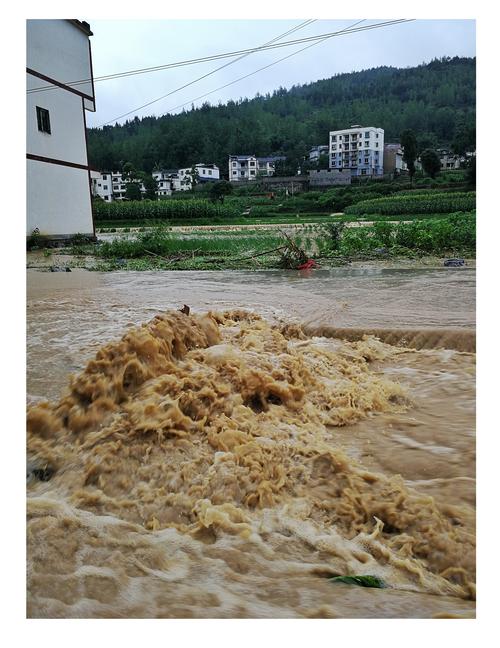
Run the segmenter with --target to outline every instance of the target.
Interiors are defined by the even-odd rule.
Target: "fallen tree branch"
[[[287,245],[284,245],[279,247],[256,254],[249,256],[230,259],[228,260],[235,261],[239,261],[252,259],[268,254],[284,249],[288,247]]]

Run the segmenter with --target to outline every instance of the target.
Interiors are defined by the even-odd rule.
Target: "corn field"
[[[367,215],[374,214],[389,215],[420,214],[434,214],[460,212],[468,212],[474,210],[476,205],[476,192],[424,193],[400,194],[360,202],[345,209],[345,213],[349,215]]]
[[[116,201],[109,203],[99,201],[94,204],[94,215],[96,221],[126,220],[135,221],[180,219],[215,218],[226,218],[233,217],[239,213],[234,207],[201,199],[190,199],[192,200],[130,201]]]

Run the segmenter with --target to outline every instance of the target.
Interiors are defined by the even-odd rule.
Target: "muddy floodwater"
[[[475,617],[475,268],[389,268],[371,267],[301,272],[86,272],[56,273],[28,271],[27,336],[28,462],[28,616],[42,618],[87,617],[230,618]],[[373,575],[386,585],[381,590],[331,581],[333,576]],[[178,312],[185,303],[191,314]]]

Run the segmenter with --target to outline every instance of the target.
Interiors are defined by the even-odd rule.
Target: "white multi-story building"
[[[178,180],[177,174],[177,170],[157,170],[152,173],[153,178],[157,181],[158,188],[157,193],[158,196],[171,196],[173,189],[175,192],[175,180]]]
[[[122,172],[118,171],[113,171],[111,175],[113,198],[116,200],[124,200],[126,196],[126,190],[127,184],[135,182],[136,183],[138,182],[129,178],[124,178]],[[139,183],[141,193],[143,196],[146,192],[143,182]]]
[[[219,168],[214,164],[208,164],[198,163],[194,165],[195,171],[196,169],[197,182],[201,184],[208,182],[214,182],[219,181],[220,177]],[[187,183],[183,186],[188,186],[190,190],[192,187],[193,166],[188,168],[179,169],[178,174],[181,180]]]
[[[253,155],[229,155],[229,179],[231,182],[255,180],[260,176],[272,176],[275,172],[275,163],[278,161],[283,161],[287,158],[281,156],[261,157],[257,157]]]
[[[88,23],[76,20],[37,20],[27,20],[27,234],[31,235],[34,231],[53,239],[64,239],[76,234],[95,236],[91,202],[91,182],[87,151],[85,110],[95,112],[95,102],[90,43],[91,32]]]
[[[113,201],[112,181],[110,173],[101,173],[92,169],[90,172],[91,180],[91,188],[92,196],[96,197],[97,196],[101,197],[104,201],[109,202]]]
[[[372,127],[363,127],[359,125],[354,125],[347,129],[330,132],[330,141],[329,145],[330,155],[329,165],[331,169],[349,169],[352,176],[383,176],[384,134],[384,129]]]
[[[132,182],[138,182],[128,178],[124,178],[122,172],[118,171],[108,172],[110,171],[104,171],[100,173],[95,171],[91,171],[92,191],[92,196],[99,196],[108,203],[114,200],[124,200],[126,196],[126,185]],[[141,193],[144,195],[146,191],[144,184],[141,181],[140,186]]]

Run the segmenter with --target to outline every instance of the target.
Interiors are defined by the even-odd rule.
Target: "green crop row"
[[[117,220],[126,221],[161,220],[181,219],[216,218],[222,219],[236,216],[238,212],[231,206],[200,199],[192,199],[188,200],[130,201],[116,201],[109,203],[99,201],[94,204],[94,213],[96,222],[103,221],[113,221]]]
[[[459,211],[466,212],[474,209],[476,198],[475,192],[460,192],[450,193],[424,192],[406,193],[360,202],[345,209],[345,213],[349,215],[378,214],[390,215],[397,214],[451,213]]]

